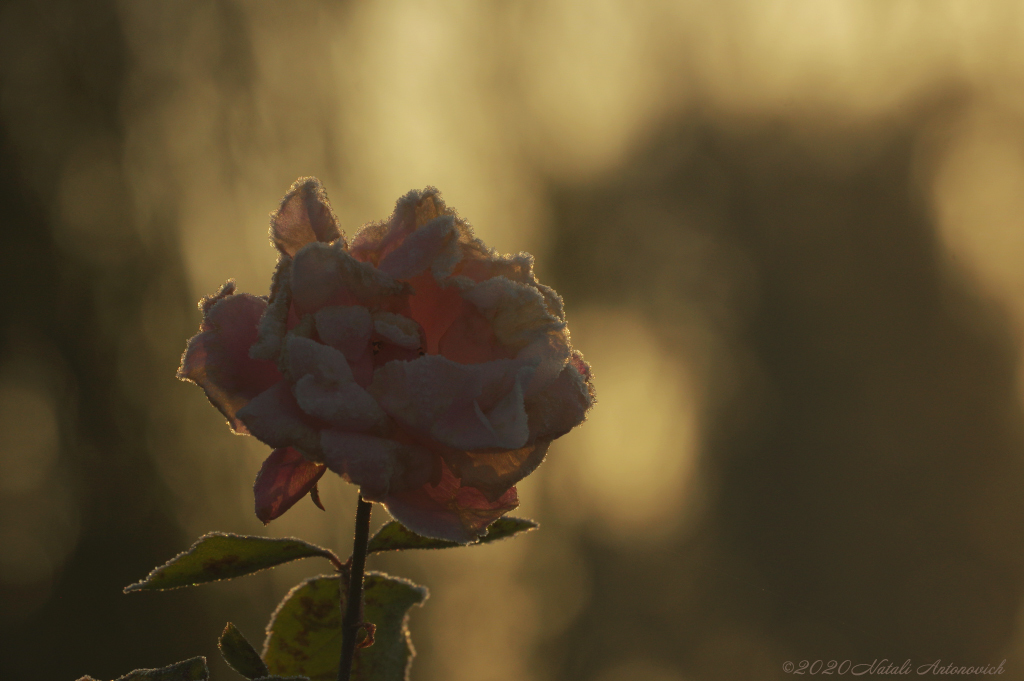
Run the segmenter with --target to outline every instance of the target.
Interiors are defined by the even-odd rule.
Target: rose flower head
[[[421,535],[467,543],[479,537],[490,523],[519,505],[515,485],[541,463],[551,442],[583,421],[594,400],[590,368],[572,347],[560,296],[536,280],[530,254],[500,255],[485,246],[432,187],[402,196],[389,220],[366,225],[347,243],[318,179],[299,178],[271,217],[270,236],[280,255],[268,298],[236,292],[232,281],[200,303],[204,321],[183,355],[179,377],[200,385],[236,433],[250,434],[274,449],[259,472],[254,488],[258,518],[269,523],[309,492],[319,506],[315,485],[327,468],[359,487],[364,500],[381,502],[397,520]]]

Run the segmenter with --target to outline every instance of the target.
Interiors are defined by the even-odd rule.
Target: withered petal
[[[326,466],[308,461],[295,449],[288,447],[274,450],[264,462],[257,476],[254,486],[256,516],[265,524],[280,516],[314,488],[326,470]]]

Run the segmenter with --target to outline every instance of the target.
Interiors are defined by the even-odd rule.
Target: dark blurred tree
[[[98,678],[114,678],[134,668],[161,666],[211,649],[204,636],[206,615],[201,594],[183,593],[172,599],[130,598],[120,591],[189,543],[173,519],[170,496],[147,453],[147,413],[160,406],[139,398],[146,386],[126,392],[124,378],[129,358],[135,367],[150,367],[157,361],[138,339],[137,329],[144,304],[156,288],[171,291],[172,304],[191,307],[173,232],[144,244],[132,224],[127,192],[113,193],[120,205],[109,205],[109,230],[119,238],[92,244],[59,238],[62,216],[56,206],[62,174],[73,151],[100,139],[118,160],[123,136],[119,112],[127,56],[114,2],[98,0],[87,2],[6,2],[0,9],[5,47],[0,48],[4,126],[0,140],[0,201],[4,238],[0,258],[5,303],[0,309],[0,331],[5,359],[9,359],[15,336],[39,339],[55,350],[74,396],[61,428],[62,463],[73,475],[81,526],[76,548],[54,577],[49,598],[38,608],[27,612],[18,602],[33,597],[31,588],[0,584],[0,642],[4,679],[70,679],[88,673]]]
[[[643,151],[607,178],[590,186],[556,188],[555,286],[577,305],[610,301],[640,307],[670,345],[674,327],[703,323],[719,349],[707,388],[715,404],[705,425],[701,481],[711,501],[696,528],[657,550],[626,550],[591,536],[581,539],[593,596],[573,628],[547,645],[544,663],[557,679],[589,679],[619,660],[648,657],[695,679],[781,678],[785,659],[940,659],[968,664],[998,663],[1009,646],[1024,587],[1024,431],[1016,388],[1017,342],[1003,310],[985,296],[939,245],[918,157],[919,133],[956,103],[924,103],[903,119],[852,126],[810,120],[717,122],[694,117],[666,127]]]

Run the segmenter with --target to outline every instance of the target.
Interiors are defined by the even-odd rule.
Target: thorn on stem
[[[325,511],[326,510],[321,501],[318,489],[318,483],[314,483],[313,487],[310,489],[309,493],[310,497],[313,502],[320,510]]]

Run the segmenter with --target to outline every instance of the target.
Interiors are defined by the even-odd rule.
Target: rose
[[[561,297],[535,279],[530,254],[499,255],[486,247],[432,187],[402,196],[389,220],[364,226],[347,245],[319,181],[303,177],[294,184],[271,219],[271,239],[281,253],[268,299],[236,293],[233,281],[199,304],[205,318],[183,356],[179,377],[199,384],[236,432],[250,434],[274,448],[254,484],[258,517],[268,523],[310,492],[319,506],[315,485],[327,468],[360,487],[363,498],[383,503],[397,520],[421,535],[466,542],[476,539],[490,523],[519,504],[515,484],[541,464],[550,443],[583,421],[594,400],[589,367],[570,343]]]

